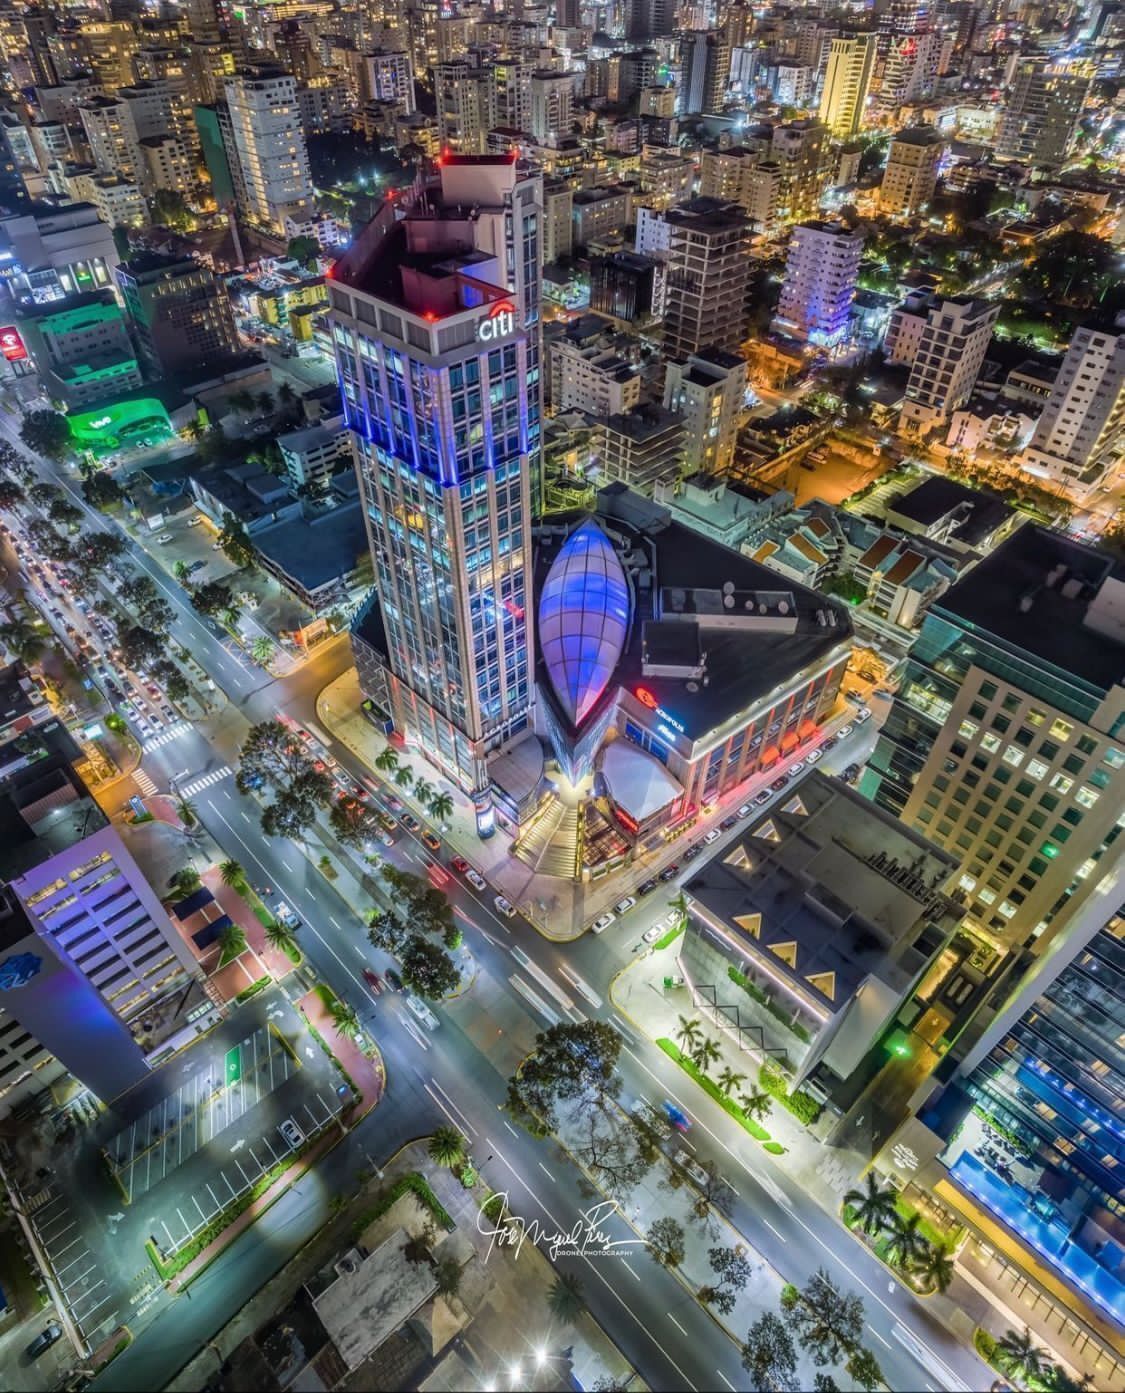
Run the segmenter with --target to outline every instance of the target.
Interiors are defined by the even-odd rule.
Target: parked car
[[[190,527],[194,527],[200,525],[202,521],[201,517],[195,516],[188,520],[187,525]]]
[[[458,873],[464,875],[470,868],[469,863],[464,857],[458,856],[454,856],[450,862],[452,869]]]
[[[291,1119],[287,1119],[278,1125],[284,1139],[293,1150],[298,1149],[305,1139],[305,1135],[299,1126]]]
[[[470,867],[465,874],[469,883],[480,892],[487,890],[487,883],[484,877],[474,868]]]
[[[703,836],[703,843],[710,844],[717,840],[720,835],[719,829],[712,828]]]
[[[721,831],[727,831],[734,827],[738,819],[736,815],[729,815],[720,821],[719,827]]]
[[[421,834],[421,840],[430,850],[436,853],[440,851],[442,844],[440,839],[434,832],[429,829],[425,829]]]
[[[852,733],[853,727],[850,723],[840,727],[836,734],[836,739],[844,738],[845,737]]]
[[[823,752],[819,749],[813,749],[805,756],[805,761],[807,765],[812,765],[819,761],[822,757]]]
[[[802,759],[794,762],[786,771],[790,779],[805,769],[805,761]]]
[[[770,788],[774,792],[780,792],[787,786],[788,780],[788,775],[782,775],[771,783]]]
[[[637,902],[635,896],[625,896],[614,905],[614,913],[619,916],[624,914],[633,908]]]
[[[864,706],[856,715],[854,719],[856,724],[860,724],[867,721],[871,716],[871,711]]]
[[[497,895],[494,899],[494,904],[498,912],[509,918],[514,917],[516,912],[515,908],[505,896],[501,895]]]
[[[663,868],[659,873],[659,880],[663,882],[667,882],[674,878],[680,869],[678,863],[673,862]],[[685,859],[687,859],[686,852]]]
[[[37,1359],[48,1349],[62,1337],[62,1328],[58,1323],[52,1322],[46,1326],[27,1347],[25,1352],[28,1359],[33,1360]]]
[[[599,934],[609,927],[616,920],[616,915],[611,912],[606,912],[597,918],[592,925],[592,929],[595,934]]]
[[[157,543],[164,544],[170,543],[173,539],[173,534],[166,532],[157,537]]]
[[[206,561],[200,559],[192,563],[188,568],[188,574],[194,574],[203,569],[207,565]]]
[[[692,861],[702,853],[702,847],[698,842],[689,846],[683,853],[683,859],[686,863]]]
[[[838,736],[833,735],[824,741],[821,747],[822,752],[826,752],[834,748],[838,743]]]
[[[752,811],[753,805],[750,801],[742,805],[737,809],[736,813],[737,819],[745,819]]]
[[[649,928],[642,936],[644,943],[651,943],[660,937],[664,930],[661,924],[656,924]]]
[[[640,896],[645,896],[658,888],[659,882],[656,877],[650,877],[638,886],[637,893]]]
[[[770,790],[767,789],[760,792],[754,797],[753,802],[754,806],[759,807],[770,801],[772,795]]]

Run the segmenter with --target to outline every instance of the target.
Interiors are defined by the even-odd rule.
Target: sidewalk
[[[540,874],[511,854],[511,838],[499,828],[491,838],[482,840],[477,833],[475,811],[470,800],[417,751],[405,747],[398,738],[390,742],[364,717],[356,669],[350,668],[318,694],[316,705],[317,721],[370,771],[371,780],[380,783],[427,823],[432,822],[429,812],[373,765],[375,760],[390,743],[401,765],[453,797],[454,813],[440,831],[451,850],[471,861],[495,891],[503,894],[545,938],[565,943],[580,937],[592,921],[646,879],[677,859],[688,842],[697,839],[760,788],[767,787],[771,775],[766,771],[729,793],[708,817],[698,819],[691,832],[638,857],[629,865],[595,882],[586,883]],[[825,733],[852,717],[850,708],[843,707],[823,728]]]
[[[347,1077],[358,1091],[359,1096],[348,1119],[349,1125],[353,1126],[380,1101],[385,1088],[386,1072],[381,1055],[373,1045],[370,1057],[350,1036],[341,1034],[324,999],[325,994],[314,988],[294,1002],[295,1007],[322,1038]]]
[[[223,883],[218,865],[213,865],[201,874],[202,883],[212,892],[220,908],[244,931],[248,947],[262,965],[265,971],[277,981],[281,981],[296,966],[287,954],[268,943],[263,926],[246,900],[234,888]]]

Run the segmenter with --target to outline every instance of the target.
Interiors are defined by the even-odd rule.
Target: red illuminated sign
[[[645,688],[636,688],[634,694],[641,704],[653,710],[659,710],[659,705],[654,695]]]
[[[14,326],[0,327],[0,352],[8,362],[22,361],[28,359],[28,354],[18,329]]]
[[[637,822],[620,808],[615,808],[615,813],[618,820],[625,829],[634,834],[639,830],[639,826]]]

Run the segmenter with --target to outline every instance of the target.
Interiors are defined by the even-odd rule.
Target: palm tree
[[[251,655],[255,661],[264,666],[268,666],[276,652],[275,646],[269,638],[263,635],[256,638],[251,645]]]
[[[409,789],[414,781],[414,776],[408,767],[403,766],[396,768],[394,775],[394,783],[399,787],[405,789]]]
[[[176,580],[182,583],[186,583],[190,578],[191,572],[187,562],[180,560],[175,563],[173,567],[173,574]]]
[[[399,768],[399,756],[392,746],[387,745],[384,749],[373,761],[373,767],[383,772],[393,772]]]
[[[264,931],[266,941],[273,947],[292,956],[292,952],[296,947],[296,940],[291,929],[280,921],[271,919]]]
[[[182,797],[177,800],[176,808],[177,813],[185,827],[194,827],[198,822],[198,814],[196,806],[188,799]]]
[[[682,924],[686,921],[688,910],[688,901],[682,889],[674,898],[669,901],[669,907],[675,911],[678,921]]]
[[[891,1227],[897,1215],[896,1203],[897,1193],[891,1185],[882,1186],[877,1172],[869,1170],[865,1176],[866,1188],[862,1190],[857,1188],[850,1190],[844,1195],[843,1203],[854,1207],[858,1224],[868,1236]]]
[[[940,1244],[928,1244],[926,1250],[919,1259],[914,1274],[921,1278],[930,1290],[944,1293],[951,1283],[955,1274],[955,1265],[948,1248]]]
[[[548,1306],[552,1314],[563,1323],[574,1324],[585,1306],[582,1284],[578,1278],[569,1273],[560,1273],[553,1282],[547,1297]]]
[[[246,951],[247,942],[244,930],[238,924],[230,923],[221,933],[218,940],[221,948],[221,961],[229,963]]]
[[[431,1137],[428,1148],[429,1157],[438,1165],[452,1168],[460,1164],[465,1159],[465,1139],[458,1129],[449,1125],[442,1125],[437,1128]]]
[[[435,788],[425,778],[418,778],[414,785],[413,792],[414,796],[419,803],[423,805],[427,805],[436,792]]]
[[[754,1088],[750,1093],[740,1095],[739,1104],[747,1117],[760,1123],[770,1114],[773,1101],[769,1093]]]
[[[734,1071],[729,1065],[725,1065],[721,1071],[717,1083],[720,1090],[729,1098],[732,1091],[745,1081],[746,1076]]]
[[[676,1039],[679,1043],[681,1051],[690,1055],[698,1041],[701,1029],[698,1019],[689,1019],[681,1015],[677,1018],[679,1023],[676,1032]]]
[[[174,893],[185,897],[191,894],[200,887],[201,881],[199,874],[192,865],[181,869],[172,876],[169,882],[169,887]]]
[[[712,1038],[708,1037],[697,1042],[691,1054],[692,1061],[698,1070],[704,1073],[708,1071],[709,1066],[720,1058],[720,1051],[717,1042]]]
[[[887,1230],[888,1238],[885,1250],[885,1258],[889,1265],[903,1268],[920,1263],[930,1245],[920,1230],[921,1217],[918,1213],[911,1214],[905,1218],[896,1211]]]
[[[1026,1326],[1022,1333],[1010,1328],[996,1343],[996,1360],[1006,1372],[1020,1377],[1026,1382],[1041,1379],[1049,1363],[1046,1352],[1035,1344],[1029,1330]]]
[[[245,881],[245,872],[241,863],[233,859],[226,859],[219,865],[220,876],[224,884],[235,888]]]
[[[248,412],[253,409],[255,402],[253,394],[247,388],[241,388],[229,395],[228,404],[237,411]]]
[[[454,800],[448,792],[438,792],[431,799],[429,803],[429,811],[431,815],[439,824],[444,822],[451,817],[454,810]]]
[[[1092,1384],[1088,1376],[1077,1378],[1060,1365],[1051,1364],[1047,1367],[1041,1376],[1041,1382],[1049,1393],[1090,1393]]]
[[[331,1004],[329,1009],[337,1032],[341,1037],[354,1040],[359,1033],[360,1025],[358,1015],[354,1007],[337,998]]]

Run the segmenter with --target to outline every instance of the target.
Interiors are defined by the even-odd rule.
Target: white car
[[[713,843],[720,835],[718,828],[712,828],[704,835],[703,839],[704,843],[709,844]]]
[[[297,1150],[305,1139],[304,1133],[292,1119],[286,1119],[278,1127],[291,1149]]]
[[[618,915],[623,915],[634,907],[637,902],[635,896],[625,896],[614,905],[614,912]]]
[[[407,1008],[431,1030],[437,1029],[440,1023],[437,1017],[424,1002],[411,993],[407,993],[404,998]]]
[[[752,803],[745,803],[737,809],[736,815],[739,819],[743,819],[750,815],[753,806]]]
[[[772,795],[770,790],[766,789],[758,793],[755,797],[753,801],[755,807],[759,807],[770,801]]]
[[[614,922],[616,918],[615,914],[607,911],[596,919],[593,923],[592,930],[595,934],[600,934]]]
[[[470,867],[465,873],[465,877],[471,885],[479,891],[485,891],[487,888],[487,883],[484,877],[474,868]]]
[[[662,924],[659,923],[646,930],[642,937],[645,943],[651,943],[660,937],[664,930]]]
[[[812,750],[806,755],[805,760],[806,764],[811,765],[819,761],[822,757],[823,752],[819,749]]]
[[[497,895],[494,899],[494,904],[497,910],[506,917],[510,918],[515,916],[516,912],[515,908],[505,896],[501,895]]]
[[[804,760],[798,760],[791,765],[788,770],[787,773],[789,777],[793,777],[805,768],[805,764]]]
[[[852,733],[853,727],[851,723],[841,726],[837,732],[837,738],[842,738],[847,736]]]
[[[164,544],[170,543],[173,539],[173,534],[169,533],[162,533],[157,539],[157,543]]]
[[[870,719],[871,715],[870,709],[862,708],[856,715],[854,719],[856,724],[860,724]]]

